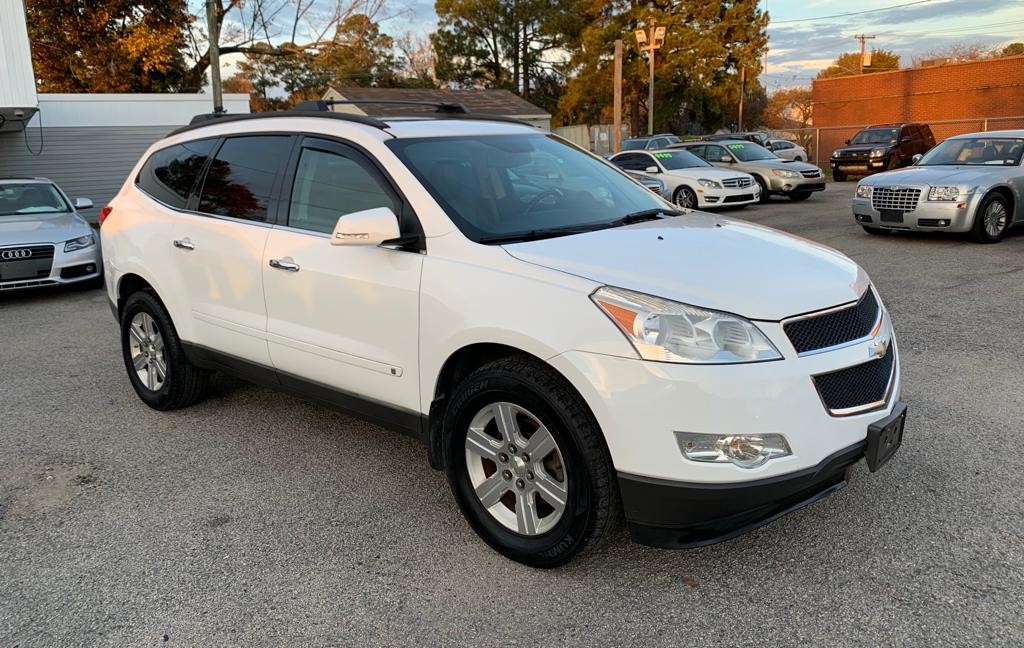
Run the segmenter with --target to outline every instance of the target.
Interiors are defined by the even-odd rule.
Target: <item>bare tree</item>
[[[435,60],[435,54],[432,43],[429,37],[425,35],[418,35],[408,31],[395,40],[395,46],[401,55],[403,68],[401,72],[405,78],[435,82],[434,64]]]
[[[992,58],[1000,55],[1000,48],[993,49],[989,44],[960,42],[939,48],[935,48],[913,57],[912,62],[912,67],[919,67],[933,61],[962,62]]]

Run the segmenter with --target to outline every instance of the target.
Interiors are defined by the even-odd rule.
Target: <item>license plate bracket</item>
[[[892,223],[903,223],[904,212],[900,210],[886,209],[881,209],[879,212],[880,221]]]
[[[865,460],[871,472],[876,472],[887,462],[891,459],[901,445],[904,431],[907,407],[903,402],[897,402],[891,414],[885,418],[868,426],[867,443],[865,454]]]

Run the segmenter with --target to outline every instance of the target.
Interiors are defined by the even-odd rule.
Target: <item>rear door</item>
[[[271,364],[266,338],[267,316],[262,281],[261,264],[264,248],[271,229],[270,214],[274,214],[274,196],[292,144],[292,135],[252,135],[226,138],[222,141],[209,164],[198,196],[191,199],[189,211],[179,215],[174,229],[172,257],[185,290],[193,325],[194,343],[237,358],[267,366]]]
[[[407,233],[416,219],[384,173],[357,149],[333,140],[306,138],[293,154],[289,174],[282,191],[282,222],[271,231],[261,266],[266,292],[269,350],[274,365],[284,382],[298,378],[413,412],[420,412],[418,373],[419,287],[423,256],[417,252],[369,246],[331,246],[331,234],[340,216],[372,208],[388,207],[401,217],[403,233]]]

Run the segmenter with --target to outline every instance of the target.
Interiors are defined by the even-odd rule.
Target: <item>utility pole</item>
[[[648,52],[649,62],[649,82],[648,105],[648,135],[653,135],[654,113],[654,87],[655,51],[661,47],[664,41],[666,30],[665,26],[659,27],[653,22],[650,31],[650,35],[643,29],[636,30],[635,34],[640,50]]]
[[[219,114],[224,112],[219,59],[219,32],[217,20],[217,4],[215,0],[206,0],[205,6],[209,39],[209,63],[213,101],[213,114]]]
[[[623,42],[621,39],[617,39],[614,44],[613,115],[612,152],[617,154],[621,149],[622,94],[622,74]]]
[[[854,35],[853,38],[860,41],[861,48],[860,63],[860,74],[863,74],[865,65],[864,64],[866,52],[865,47],[865,40],[875,39],[877,37],[874,35],[868,36],[864,34]]]
[[[746,69],[744,66],[741,70],[741,84],[739,100],[738,115],[738,129],[741,133],[744,129],[744,101],[745,93],[746,73]]]

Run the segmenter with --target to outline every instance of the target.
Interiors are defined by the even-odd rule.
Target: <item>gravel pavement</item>
[[[901,452],[873,476],[861,463],[849,488],[742,538],[693,551],[663,551],[631,544],[623,534],[604,548],[557,571],[536,571],[508,561],[482,543],[461,518],[442,475],[431,471],[417,442],[346,416],[231,379],[217,378],[212,397],[189,410],[158,414],[137,400],[124,373],[111,314],[101,291],[46,291],[0,296],[0,646],[511,646],[1024,646],[1024,519],[1021,438],[1024,415],[1024,232],[989,247],[949,236],[866,236],[848,215],[853,183],[844,183],[799,204],[779,199],[731,215],[783,229],[835,247],[867,268],[891,311],[899,337],[910,418]]]

